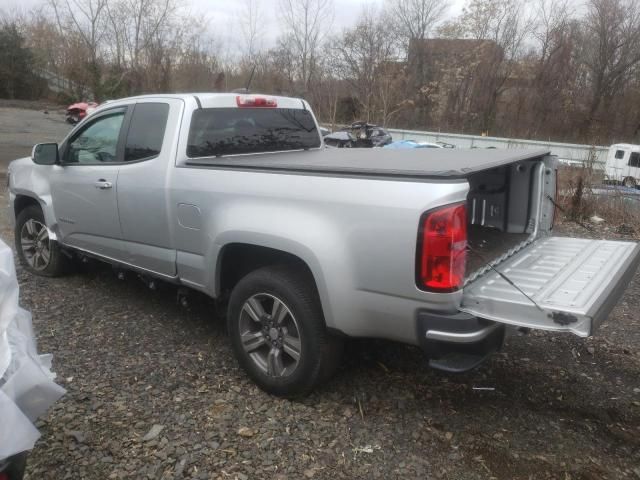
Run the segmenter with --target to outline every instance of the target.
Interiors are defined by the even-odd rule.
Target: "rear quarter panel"
[[[425,182],[259,172],[228,169],[177,167],[173,173],[171,205],[176,209],[178,204],[190,205],[199,212],[201,229],[187,228],[179,221],[177,212],[173,215],[180,277],[213,295],[218,295],[216,267],[219,254],[226,244],[247,243],[283,250],[300,257],[311,269],[317,284],[327,325],[354,336],[383,337],[416,344],[415,311],[419,308],[453,311],[459,306],[460,294],[434,294],[421,291],[415,285],[416,244],[419,219],[422,213],[437,206],[466,200],[468,188],[467,182]]]

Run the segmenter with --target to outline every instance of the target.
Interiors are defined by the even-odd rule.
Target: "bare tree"
[[[542,63],[552,57],[561,47],[560,39],[566,33],[570,26],[572,18],[572,13],[569,0],[539,0],[535,8],[535,19],[532,30],[532,36],[538,44],[539,50],[539,58]]]
[[[573,13],[568,0],[539,0],[535,8],[535,21],[532,32],[532,36],[537,48],[532,59],[534,74],[531,91],[526,91],[525,103],[531,106],[528,110],[531,119],[520,119],[521,122],[526,122],[531,129],[531,135],[537,135],[543,129],[550,126],[549,122],[552,118],[561,119],[566,122],[571,120],[567,117],[568,110],[566,106],[566,93],[575,87],[574,83],[576,70],[574,59],[575,38],[576,32],[575,23],[572,18]]]
[[[109,28],[106,49],[110,51],[114,72],[118,77],[109,88],[115,92],[125,80],[130,93],[136,93],[145,90],[145,79],[149,77],[149,71],[158,72],[157,57],[161,50],[165,55],[170,53],[172,49],[167,49],[165,44],[173,42],[183,27],[180,23],[177,13],[176,1],[172,0],[110,0],[106,6]],[[190,24],[193,30],[197,30],[197,22],[191,19]],[[160,45],[164,45],[162,49],[158,49]]]
[[[463,10],[462,16],[455,21],[459,24],[458,35],[462,38],[470,38],[478,40],[491,40],[502,49],[506,60],[516,60],[521,52],[524,40],[531,31],[532,21],[526,14],[523,0],[471,0]]]
[[[597,115],[602,106],[606,112],[615,94],[622,92],[634,75],[638,75],[638,67],[640,63],[640,4],[635,0],[589,0],[587,6],[588,10],[584,23],[584,32],[581,56],[590,78],[591,88],[591,97],[583,129],[586,135],[598,120]]]
[[[379,19],[374,10],[364,10],[361,15],[356,26],[345,31],[340,38],[334,42],[334,67],[337,74],[352,86],[362,107],[363,119],[367,121],[374,121],[382,98],[386,101],[382,121],[386,120],[387,114],[391,109],[388,85],[392,77],[397,73],[398,65],[395,61],[394,54],[396,50],[396,37],[393,30],[385,19]]]
[[[286,36],[296,60],[298,69],[298,74],[304,92],[308,91],[310,82],[316,65],[320,45],[326,35],[332,21],[333,9],[332,0],[281,0],[281,6]]]
[[[107,0],[49,0],[49,4],[53,9],[59,29],[63,32],[72,29],[82,40],[89,53],[88,66],[90,77],[90,86],[94,96],[98,100],[101,96],[101,73],[99,59],[99,50],[106,31],[106,23],[105,19]]]
[[[240,12],[240,24],[244,42],[243,49],[246,56],[252,61],[260,49],[261,42],[264,34],[264,17],[265,13],[261,7],[260,0],[243,0]]]
[[[494,125],[498,100],[505,89],[506,83],[517,67],[522,54],[524,42],[531,30],[532,20],[526,16],[523,0],[470,0],[459,17],[444,25],[440,30],[440,34],[456,38],[465,38],[475,40],[479,42],[475,48],[489,53],[486,61],[478,63],[476,69],[470,73],[474,86],[472,90],[467,87],[467,93],[475,92],[476,96],[469,103],[466,99],[459,104],[470,104],[480,120],[480,128],[486,132]]]
[[[449,7],[449,3],[445,0],[393,0],[391,8],[395,19],[395,25],[400,35],[404,40],[405,49],[408,49],[409,42],[413,39],[417,39],[424,40],[438,22],[442,20],[446,12]]]

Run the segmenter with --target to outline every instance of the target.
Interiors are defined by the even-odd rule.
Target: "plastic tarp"
[[[0,240],[0,461],[18,453],[32,449],[40,435],[33,422],[64,394],[65,390],[54,382],[55,375],[51,371],[51,355],[38,355],[30,314],[19,306],[18,297],[19,289],[11,249]]]

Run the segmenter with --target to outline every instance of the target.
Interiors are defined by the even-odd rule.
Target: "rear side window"
[[[163,142],[169,110],[169,105],[164,103],[140,103],[135,106],[127,138],[125,150],[125,161],[135,161],[150,158],[159,155]]]
[[[307,149],[320,147],[320,137],[311,113],[307,110],[295,109],[249,108],[213,108],[196,110],[193,114],[188,138],[187,155],[192,158],[201,157]]]
[[[635,167],[640,167],[640,153],[638,152],[633,152],[632,154],[631,152],[629,159],[628,166]]]
[[[617,150],[615,154],[615,159],[622,159],[624,156],[624,151],[622,150]]]

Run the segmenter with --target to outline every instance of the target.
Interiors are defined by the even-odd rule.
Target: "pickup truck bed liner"
[[[328,149],[309,151],[283,152],[254,155],[244,155],[221,157],[191,158],[186,160],[185,166],[229,168],[247,170],[298,172],[302,173],[311,172],[325,174],[338,174],[388,177],[462,179],[473,173],[521,161],[539,158],[549,154],[549,149],[420,149],[403,151],[374,148],[372,149]]]

